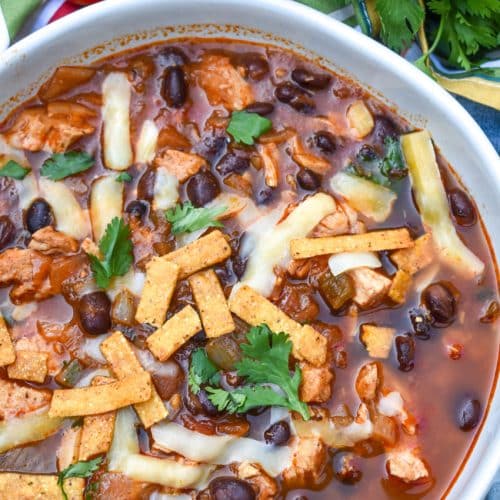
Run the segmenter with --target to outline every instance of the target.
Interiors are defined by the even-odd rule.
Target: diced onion
[[[90,210],[94,239],[95,241],[99,241],[104,234],[107,226],[114,217],[122,217],[124,184],[121,182],[117,182],[117,174],[111,174],[99,178],[93,182],[90,199]]]
[[[234,436],[210,436],[192,431],[178,424],[169,422],[157,424],[151,428],[152,437],[157,445],[162,449],[173,451],[191,460],[218,465],[226,465],[236,462],[248,461],[260,464],[266,472],[272,476],[276,476],[290,465],[291,455],[290,447],[284,446],[276,447],[254,439],[233,437]]]
[[[153,208],[159,210],[166,210],[175,206],[179,198],[179,191],[178,193],[179,183],[177,177],[169,172],[166,167],[160,167],[156,169],[156,174],[154,186],[154,191]]]
[[[352,269],[355,269],[361,267],[378,268],[382,266],[381,262],[376,254],[372,252],[346,252],[332,255],[328,261],[329,269],[333,276],[336,276]]]
[[[133,157],[130,139],[130,118],[129,114],[131,95],[131,85],[124,73],[116,72],[108,74],[103,83],[102,90],[103,106],[102,111],[104,134],[103,132],[104,148],[104,162],[107,167],[114,170],[125,170],[133,163]]]
[[[476,277],[482,274],[484,270],[484,264],[462,241],[458,235],[451,219],[446,194],[437,163],[434,148],[428,130],[423,130],[402,136],[402,148],[408,167],[417,205],[423,222],[431,231],[434,241],[441,251],[439,255],[444,261],[460,274],[464,274],[470,277]]]
[[[76,239],[80,240],[86,237],[90,231],[88,218],[86,213],[80,206],[71,190],[62,182],[55,182],[45,178],[41,178],[39,183],[42,196],[45,198],[52,208],[56,221],[56,229],[71,236]]]
[[[383,415],[390,417],[399,416],[404,413],[404,404],[403,399],[400,393],[396,391],[394,391],[380,398],[377,407],[378,411]]]
[[[107,361],[102,354],[100,347],[101,343],[111,334],[104,334],[106,335],[92,336],[86,336],[79,349],[82,355],[86,355],[98,362],[102,363],[106,363]]]
[[[154,159],[157,146],[159,131],[153,120],[147,120],[143,123],[136,147],[136,152],[135,159],[136,163],[150,163]]]
[[[42,440],[56,432],[63,422],[64,419],[49,417],[46,408],[43,413],[35,413],[23,417],[11,419],[0,423],[0,454],[12,448],[29,443]]]
[[[387,219],[391,212],[393,205],[397,198],[396,193],[385,187],[363,178],[343,172],[340,172],[333,176],[330,182],[332,190],[345,198],[351,207],[377,222],[382,222]]]

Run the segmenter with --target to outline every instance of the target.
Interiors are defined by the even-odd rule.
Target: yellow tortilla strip
[[[123,379],[131,375],[135,375],[139,376],[146,373],[136,356],[130,344],[121,332],[116,331],[101,344],[101,351],[118,379]],[[143,425],[147,428],[165,418],[169,414],[165,406],[153,385],[152,387],[150,400],[133,405]]]
[[[11,337],[4,319],[1,315],[0,317],[0,366],[5,366],[13,363],[16,357],[14,347],[12,342]]]
[[[179,272],[179,266],[173,262],[168,261],[158,257],[154,257],[147,265],[146,270],[146,281],[142,293],[135,317],[136,321],[140,323],[148,323],[159,328],[165,320],[167,311],[176,285]]]
[[[232,332],[235,327],[233,319],[228,307],[224,292],[215,272],[211,269],[199,272],[193,275],[188,279],[203,325],[206,335],[210,338],[217,337]]]
[[[293,345],[293,355],[296,359],[307,361],[315,366],[319,366],[325,363],[326,359],[327,343],[326,338],[309,325],[302,325],[289,317],[275,305],[247,285],[243,285],[234,293],[229,302],[230,310],[250,325],[255,326],[265,323],[275,332],[284,332],[288,334]]]
[[[0,498],[5,500],[9,499],[24,500],[63,500],[63,496],[61,488],[57,483],[58,475],[34,474],[25,474],[6,472],[0,473]],[[64,489],[69,500],[82,500],[86,481],[82,478],[69,478],[64,481]]]
[[[400,268],[393,277],[391,287],[388,293],[389,298],[396,303],[401,304],[405,302],[407,293],[411,283],[411,275],[405,271]]]
[[[202,329],[202,325],[199,316],[191,306],[187,306],[173,316],[159,329],[146,339],[147,345],[151,352],[161,361],[165,361],[187,341]]]
[[[388,358],[392,345],[393,340],[396,330],[391,328],[381,327],[368,324],[362,324],[360,331],[360,339],[365,346],[370,356],[376,358]]]
[[[390,257],[393,262],[397,265],[399,269],[411,275],[416,273],[430,264],[436,256],[434,244],[431,233],[427,233],[416,239],[413,247],[405,249],[401,249],[391,253]]]
[[[185,246],[173,252],[166,254],[160,258],[177,264],[180,268],[179,279],[183,279],[200,270],[210,267],[227,259],[231,254],[231,249],[223,234],[220,231],[216,230]]]
[[[84,417],[79,452],[79,460],[85,461],[98,455],[103,454],[108,452],[112,441],[115,421],[116,417],[116,412],[112,412]],[[94,386],[108,384],[113,382],[113,378],[97,376],[92,381],[91,385]]]
[[[131,374],[124,378],[115,382],[104,385],[70,389],[58,390],[54,390],[48,415],[51,417],[66,417],[92,415],[101,414],[150,399],[152,390],[152,385],[151,378],[147,372]]]
[[[292,258],[299,259],[314,257],[320,255],[333,254],[345,252],[365,252],[389,250],[412,247],[414,243],[406,227],[405,228],[395,229],[375,231],[359,234],[328,237],[295,239],[291,241],[290,246]]]
[[[48,369],[47,367],[48,353],[20,350],[16,352],[16,357],[15,362],[7,367],[7,373],[9,378],[23,380],[40,383],[43,383],[46,377]]]

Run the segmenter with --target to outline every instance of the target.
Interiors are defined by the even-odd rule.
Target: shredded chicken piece
[[[350,227],[348,219],[343,210],[337,206],[337,210],[323,218],[313,230],[312,235],[314,237],[324,237],[342,235],[350,232]]]
[[[277,486],[275,481],[265,473],[259,465],[246,462],[242,462],[238,467],[237,473],[239,478],[249,482],[256,493],[256,500],[270,500],[274,499],[277,493]]]
[[[356,390],[361,400],[366,401],[371,401],[375,399],[381,379],[381,375],[379,372],[379,367],[377,363],[373,362],[362,366],[357,376],[355,384]]]
[[[353,279],[355,288],[355,294],[353,298],[354,302],[363,308],[367,308],[372,307],[381,301],[387,294],[390,289],[392,283],[391,280],[380,273],[369,268],[363,267],[348,271],[349,276]]]
[[[292,159],[300,166],[308,169],[318,174],[323,175],[330,169],[331,165],[328,161],[321,157],[308,152],[304,147],[298,136],[296,135],[291,139],[290,143],[292,155]]]
[[[168,149],[158,154],[154,160],[154,165],[156,168],[161,167],[165,167],[171,174],[176,176],[180,182],[185,182],[190,177],[199,172],[202,167],[206,165],[205,159],[193,153],[187,153],[171,149]]]
[[[37,231],[33,234],[30,242],[28,248],[35,250],[48,255],[59,254],[68,254],[77,252],[79,247],[78,241],[64,233],[54,230],[52,227],[48,226]]]
[[[273,142],[268,144],[258,146],[258,150],[263,164],[264,174],[266,185],[273,188],[277,187],[279,179],[279,152],[276,145]]]
[[[102,258],[101,253],[97,244],[90,238],[86,237],[82,242],[81,244],[81,248],[85,253],[97,256],[98,258]]]
[[[307,363],[301,363],[302,377],[300,388],[300,399],[307,403],[322,403],[328,401],[331,396],[331,387],[333,379],[333,373],[327,366],[315,367]]]
[[[291,259],[287,269],[288,273],[293,277],[300,279],[304,279],[309,273],[311,269],[312,265],[312,261],[309,259]]]
[[[418,457],[416,455],[414,450],[403,450],[390,453],[386,465],[389,474],[400,479],[406,483],[424,482],[430,479],[430,473],[424,462]]]
[[[222,105],[229,110],[240,110],[254,102],[254,98],[251,86],[248,84],[237,70],[231,63],[229,57],[215,54],[210,54],[203,57],[201,61],[196,67],[194,73],[199,84],[204,90],[207,96],[208,100],[212,106]]]
[[[21,385],[15,382],[0,379],[0,419],[8,419],[26,414],[34,411],[49,404],[51,397],[50,391],[46,390],[41,390]]]

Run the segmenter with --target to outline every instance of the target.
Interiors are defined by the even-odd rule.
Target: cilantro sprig
[[[40,171],[42,176],[49,178],[50,180],[57,181],[69,176],[85,171],[92,167],[95,162],[91,155],[86,152],[74,151],[63,153],[56,153],[46,160],[43,164]]]
[[[18,163],[13,160],[9,160],[0,170],[0,177],[8,177],[13,178],[17,180],[22,180],[31,170],[22,166]]]
[[[299,399],[299,388],[302,377],[301,369],[297,366],[291,374],[289,367],[289,361],[292,349],[292,344],[287,333],[273,333],[266,324],[258,326],[251,328],[247,335],[247,343],[241,344],[242,358],[236,365],[237,375],[243,377],[248,384],[231,391],[227,391],[219,387],[213,387],[216,374],[213,370],[213,366],[208,367],[202,354],[197,354],[196,367],[194,367],[194,354],[191,362],[189,382],[192,387],[199,389],[200,384],[212,384],[204,387],[211,402],[221,411],[232,413],[244,413],[256,407],[275,406],[281,406],[297,412],[307,421],[310,417],[308,406]]]
[[[272,121],[255,113],[244,111],[233,111],[227,130],[236,142],[243,143],[247,145],[254,145],[254,140],[272,128]]]
[[[132,181],[133,179],[133,178],[130,174],[126,172],[122,172],[116,177],[116,181],[119,182],[124,183],[128,183]]]
[[[203,207],[195,208],[190,201],[177,205],[173,208],[167,210],[165,216],[172,226],[172,232],[174,235],[188,232],[190,233],[200,229],[211,227],[222,227],[223,224],[216,218],[227,210],[226,206]]]
[[[121,218],[115,217],[107,226],[104,234],[99,243],[99,249],[103,257],[101,261],[96,255],[88,254],[93,274],[98,286],[105,289],[109,286],[110,280],[113,276],[122,276],[127,273],[133,261],[132,244],[130,238],[130,228]]]
[[[188,378],[189,387],[194,394],[198,394],[202,384],[207,384],[217,385],[220,381],[220,374],[217,368],[208,357],[206,351],[200,348],[192,352]]]
[[[93,473],[97,471],[103,460],[103,457],[99,457],[88,461],[79,461],[70,465],[64,469],[58,474],[58,478],[57,483],[60,487],[64,500],[68,500],[68,497],[64,489],[64,481],[69,478],[86,478],[91,477]]]

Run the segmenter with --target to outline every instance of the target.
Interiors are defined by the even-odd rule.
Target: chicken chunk
[[[337,210],[323,218],[313,230],[312,235],[314,237],[322,237],[335,236],[349,233],[350,228],[348,219],[343,210],[337,206]]]
[[[180,182],[185,182],[190,177],[199,172],[202,167],[206,165],[205,159],[195,154],[178,151],[171,149],[167,149],[155,157],[154,164],[155,168],[164,167],[173,175],[177,177]]]
[[[61,232],[54,230],[52,227],[48,226],[37,231],[33,234],[30,242],[28,248],[35,250],[48,255],[74,253],[78,251],[79,245],[76,239]]]
[[[0,254],[0,286],[14,285],[10,293],[10,297],[14,303],[26,302],[34,299],[41,300],[52,295],[53,293],[48,279],[52,260],[51,258],[31,249],[23,249],[13,248],[7,250]]]
[[[237,473],[239,478],[248,482],[249,482],[256,493],[256,500],[270,500],[274,499],[277,493],[277,486],[275,481],[265,473],[259,465],[246,462],[242,462],[238,467]]]
[[[301,363],[302,377],[300,388],[300,399],[307,403],[322,403],[328,401],[331,396],[331,385],[334,377],[332,372],[327,366],[319,367],[315,367],[307,363]]]
[[[237,70],[231,63],[229,57],[215,54],[210,54],[203,57],[202,60],[195,69],[195,76],[199,84],[205,92],[209,103],[213,106],[222,105],[229,110],[240,110],[246,107],[254,101],[252,89]]]
[[[48,405],[51,398],[51,391],[35,389],[15,382],[4,380],[0,380],[0,419],[8,419],[26,414]]]
[[[363,308],[367,308],[372,307],[379,303],[387,294],[391,286],[392,281],[380,273],[369,268],[363,267],[349,271],[348,273],[354,282],[355,288],[355,294],[353,298],[354,302]]]
[[[387,470],[389,474],[401,480],[406,483],[424,482],[430,480],[430,473],[424,462],[415,454],[414,450],[404,450],[391,453],[386,463]]]
[[[327,448],[320,438],[314,437],[310,438],[298,438],[295,440],[291,466],[283,471],[283,479],[287,488],[294,489],[292,488],[310,487],[311,483],[318,486],[324,478],[327,465],[329,460]]]
[[[381,380],[381,376],[378,364],[376,363],[370,363],[361,367],[360,371],[358,373],[355,384],[356,390],[361,400],[366,401],[371,401],[375,399]]]
[[[264,171],[265,182],[267,186],[274,188],[278,186],[279,178],[279,152],[276,145],[273,142],[268,144],[260,145],[258,148]]]

